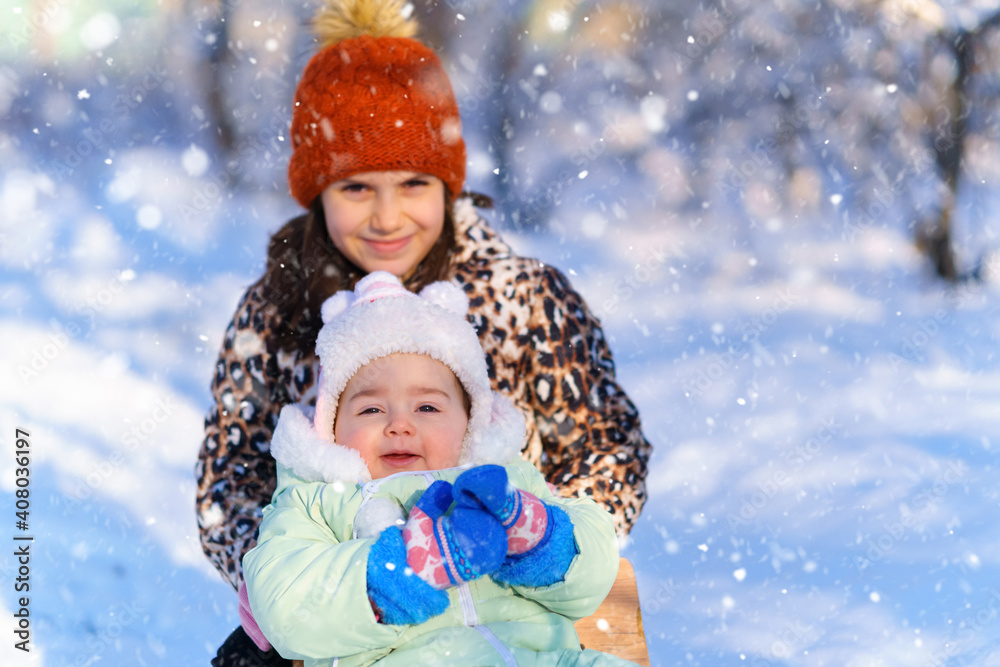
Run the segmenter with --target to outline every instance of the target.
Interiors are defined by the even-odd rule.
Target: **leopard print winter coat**
[[[590,495],[612,513],[619,536],[627,534],[645,502],[645,479],[651,447],[642,434],[637,410],[615,380],[614,362],[599,323],[559,270],[532,259],[517,256],[480,217],[467,199],[455,202],[456,248],[448,275],[467,292],[470,302],[469,316],[481,339],[493,387],[511,398],[527,420],[528,440],[523,453],[563,495]],[[278,348],[273,333],[278,315],[274,306],[264,300],[261,287],[255,285],[244,295],[225,334],[212,385],[214,401],[205,421],[205,436],[196,467],[198,523],[204,552],[235,589],[242,579],[241,556],[255,545],[263,507],[269,503],[276,484],[276,466],[268,448],[281,406],[294,402],[315,403],[318,359],[311,353],[288,353]]]

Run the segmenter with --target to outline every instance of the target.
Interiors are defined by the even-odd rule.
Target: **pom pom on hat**
[[[417,24],[410,19],[412,12],[412,5],[403,0],[325,0],[312,22],[313,31],[324,48],[345,40],[364,36],[377,37],[413,37],[417,31]]]

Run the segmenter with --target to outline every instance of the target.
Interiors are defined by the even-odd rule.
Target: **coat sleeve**
[[[205,420],[205,435],[195,469],[198,486],[196,504],[199,532],[203,551],[226,580],[237,590],[242,577],[240,564],[243,554],[254,546],[263,507],[269,503],[276,484],[275,462],[269,453],[269,445],[280,409],[288,400],[281,385],[275,382],[274,360],[265,343],[265,306],[258,288],[251,288],[244,296],[225,334],[211,387],[214,402]]]
[[[264,511],[258,544],[244,556],[243,563],[250,605],[259,627],[281,656],[287,659],[328,658],[382,649],[393,644],[405,628],[378,623],[368,597],[366,572],[368,552],[375,539],[350,539],[341,541],[330,527],[336,521],[326,517],[343,509],[326,505],[323,495],[329,492],[329,486],[321,483],[304,483],[284,488]]]
[[[524,350],[521,366],[527,402],[534,407],[534,421],[543,446],[540,468],[547,479],[561,489],[563,495],[588,496],[612,514],[617,533],[622,536],[628,533],[646,501],[645,481],[651,446],[643,435],[637,409],[616,381],[614,361],[599,322],[563,274],[553,267],[540,264],[527,300],[531,309],[527,327],[519,332],[519,342]]]
[[[578,553],[571,563],[562,581],[546,587],[513,586],[514,590],[520,595],[535,601],[552,611],[575,620],[593,614],[611,590],[618,572],[619,562],[619,550],[612,517],[590,498],[565,498],[553,495],[536,471],[524,469],[522,465],[516,465],[518,472],[509,477],[511,483],[536,495],[542,502],[558,506],[567,514],[573,524],[573,534]]]

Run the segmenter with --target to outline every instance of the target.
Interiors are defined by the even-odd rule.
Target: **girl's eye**
[[[414,178],[405,182],[404,186],[411,188],[420,187],[428,185],[428,181],[424,179],[420,178]]]
[[[362,183],[349,183],[344,185],[341,189],[342,192],[349,193],[362,193],[367,190],[367,186]]]

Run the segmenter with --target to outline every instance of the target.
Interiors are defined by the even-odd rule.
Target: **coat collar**
[[[512,250],[501,238],[499,234],[488,225],[473,204],[471,198],[464,197],[456,200],[453,205],[453,212],[455,224],[455,232],[456,248],[451,260],[452,265],[465,264],[475,259],[486,260],[496,260],[512,256]]]

